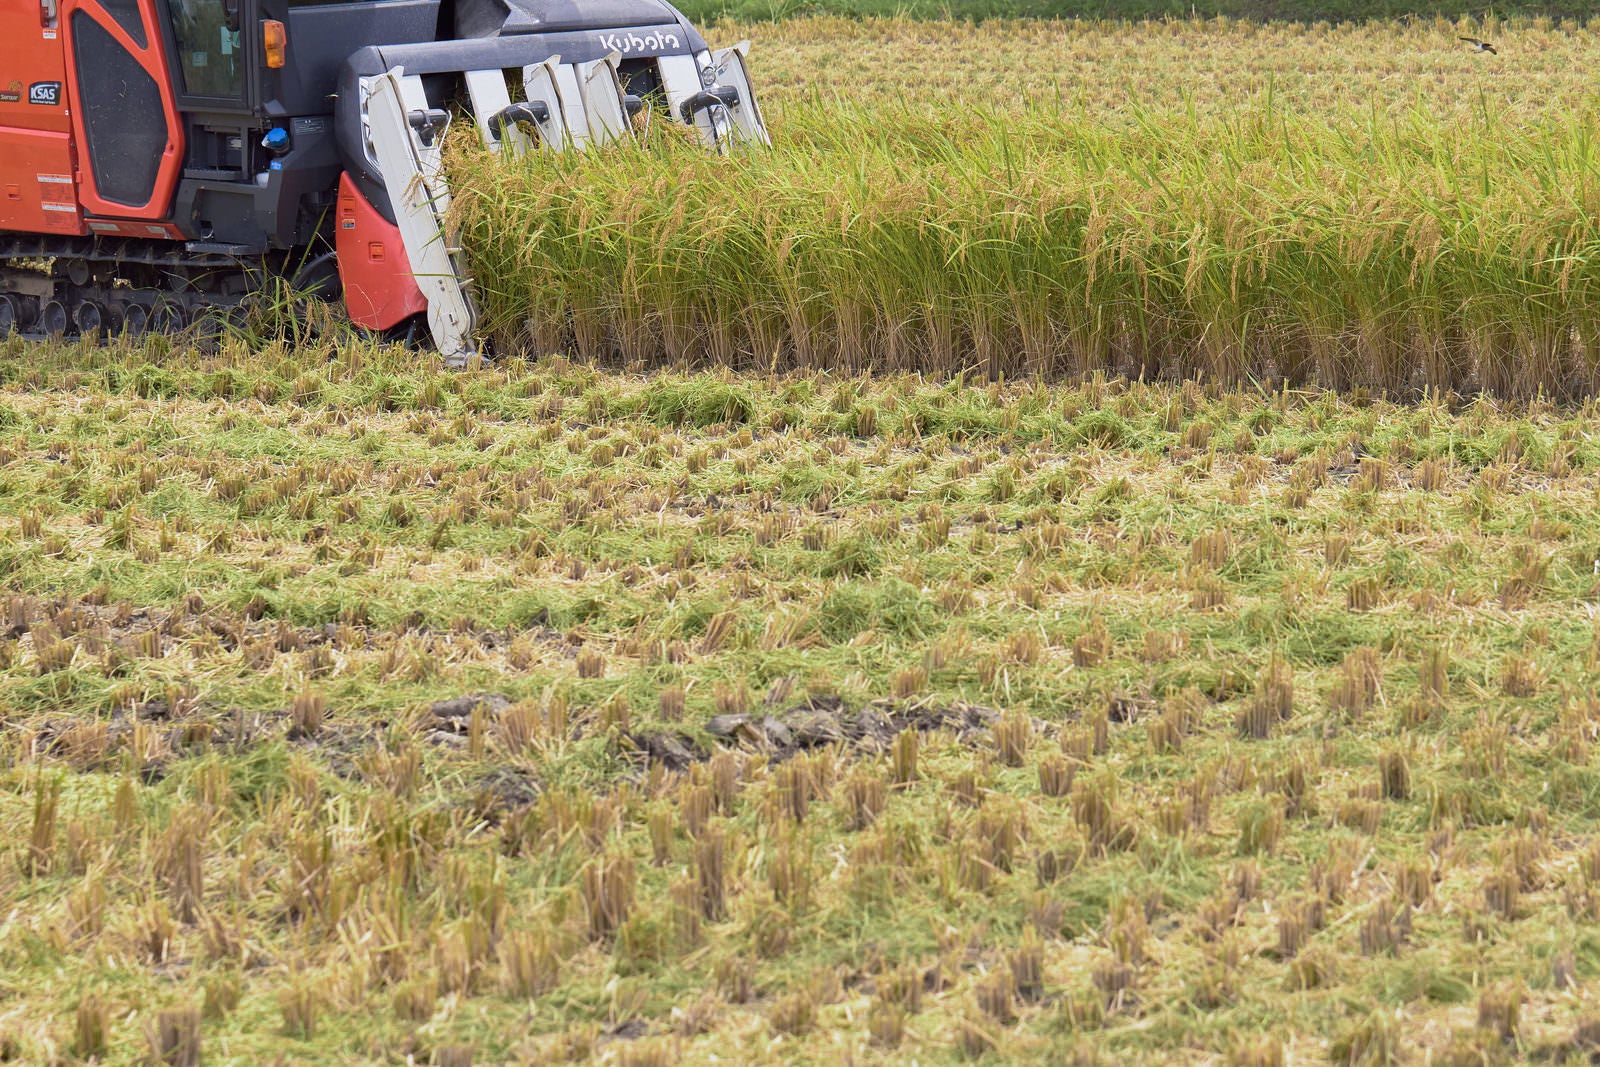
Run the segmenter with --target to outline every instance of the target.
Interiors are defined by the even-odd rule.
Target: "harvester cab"
[[[745,63],[745,45],[713,52],[680,13],[661,0],[39,0],[0,8],[0,115],[0,331],[50,337],[215,327],[273,278],[286,278],[294,291],[342,292],[350,320],[373,331],[398,331],[424,320],[441,355],[460,362],[477,351],[474,288],[447,220],[450,197],[443,150],[452,121],[469,121],[492,153],[598,150],[657,121],[683,124],[715,151],[768,140]]]

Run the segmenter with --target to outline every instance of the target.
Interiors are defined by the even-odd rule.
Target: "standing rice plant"
[[[1600,287],[1600,193],[1589,183],[1591,114],[1513,119],[1486,106],[1447,121],[1421,110],[1397,117],[1354,102],[1296,111],[1269,97],[1200,112],[1131,108],[1115,122],[1087,121],[1063,101],[939,112],[821,102],[786,112],[773,150],[717,158],[676,137],[563,158],[458,159],[455,202],[492,333],[506,342],[571,348],[588,357],[739,366],[905,369],[950,376],[971,367],[987,375],[1202,375],[1227,382],[1264,376],[1390,391],[1483,388],[1510,395],[1588,391],[1595,374],[1587,343]]]

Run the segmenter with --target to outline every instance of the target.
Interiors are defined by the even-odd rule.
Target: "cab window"
[[[237,25],[237,14],[230,16],[230,8],[237,13],[237,0],[170,0],[173,28],[185,90],[191,96],[238,99],[243,93],[243,70],[242,37]]]

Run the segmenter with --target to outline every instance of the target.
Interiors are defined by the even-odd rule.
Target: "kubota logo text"
[[[609,33],[599,35],[598,39],[601,46],[607,50],[627,54],[647,52],[658,52],[664,49],[677,49],[681,47],[679,38],[673,33],[651,33],[646,35]]]

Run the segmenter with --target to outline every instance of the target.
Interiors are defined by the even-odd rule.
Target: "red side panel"
[[[61,89],[65,77],[64,46],[59,15],[40,3],[17,0],[0,0],[0,126],[68,133],[70,124]],[[0,174],[8,178],[21,169],[7,156],[0,156]]]
[[[60,0],[60,24],[67,29],[65,55],[68,93],[74,138],[81,147],[90,144],[84,128],[84,109],[78,98],[79,77],[72,44],[73,16],[80,11],[104,29],[157,84],[166,126],[166,141],[161,147],[158,173],[149,202],[139,206],[102,198],[95,185],[92,166],[85,164],[81,170],[79,199],[88,213],[124,218],[160,220],[167,215],[182,168],[183,142],[182,127],[154,0],[137,0],[145,44],[138,43],[96,0]]]
[[[0,230],[76,235],[86,232],[76,197],[71,146],[67,134],[0,126]]]
[[[388,329],[427,309],[427,303],[416,282],[397,227],[385,219],[360,192],[348,174],[340,176],[336,252],[349,318],[358,325],[375,330]]]
[[[59,16],[46,4],[0,1],[0,230],[77,235],[85,232],[74,179],[75,166],[69,119],[62,90],[65,75],[64,52]]]

